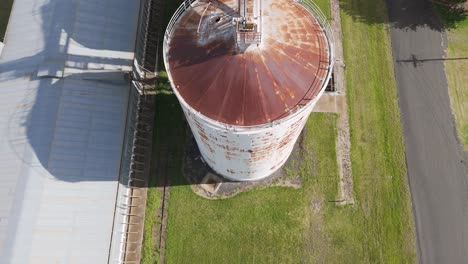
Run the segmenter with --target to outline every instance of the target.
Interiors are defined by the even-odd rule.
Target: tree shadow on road
[[[382,5],[381,1],[355,0],[340,0],[340,7],[343,12],[349,15],[354,19],[367,24],[389,24],[397,28],[407,30],[414,30],[419,27],[428,27],[434,30],[441,31],[450,28],[455,27],[457,23],[464,20],[468,14],[466,10],[461,7],[461,4],[467,0],[440,0],[440,2],[427,0],[386,0],[386,5]],[[381,15],[386,13],[387,8],[389,16]],[[444,23],[441,23],[439,16],[441,16]],[[440,11],[438,15],[436,11]]]
[[[437,10],[442,21],[447,29],[455,28],[461,23],[459,22],[465,21],[468,17],[468,2],[465,0],[450,0],[445,2],[452,2],[445,5],[444,1],[440,2],[433,1],[435,9]]]

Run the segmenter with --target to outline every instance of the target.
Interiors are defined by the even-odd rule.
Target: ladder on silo
[[[262,22],[261,17],[262,17],[261,10],[261,0],[238,0],[239,12],[239,16],[236,20],[237,24],[236,26],[237,34],[237,40],[238,46],[242,46],[246,44],[260,44],[261,40],[261,31],[262,27],[261,22]]]

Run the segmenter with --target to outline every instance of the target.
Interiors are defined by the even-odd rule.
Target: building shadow
[[[294,148],[294,149],[284,166],[271,175],[260,180],[252,181],[237,181],[226,178],[221,175],[208,166],[204,161],[191,130],[186,120],[181,107],[177,98],[170,90],[170,88],[162,88],[156,96],[155,101],[155,115],[153,141],[152,166],[148,184],[148,187],[186,186],[188,185],[200,187],[204,189],[203,185],[207,186],[212,185],[222,186],[217,192],[215,196],[220,195],[224,195],[228,196],[241,190],[248,190],[256,187],[269,186],[274,182],[288,177],[284,168],[295,169],[303,153],[300,146],[304,136],[302,132]],[[292,181],[298,181],[296,178]]]
[[[131,68],[134,59],[128,56],[133,53],[139,2],[119,0],[114,3],[119,8],[100,12],[102,1],[83,0],[79,5],[74,0],[50,0],[39,6],[25,7],[24,3],[15,5],[10,18],[10,23],[6,38],[5,48],[0,61],[0,80],[5,86],[18,86],[18,102],[8,121],[8,144],[11,150],[26,166],[44,175],[49,174],[59,180],[71,182],[84,181],[117,181],[119,176],[119,164],[130,83],[124,79],[126,67]],[[43,43],[44,48],[37,48],[41,51],[30,56],[32,48],[40,45],[24,43],[24,47],[13,47],[9,42],[10,34],[13,43],[18,43],[18,33],[26,34],[37,26],[41,31],[42,39],[38,39],[37,43]],[[25,145],[33,151],[33,155],[28,154],[25,150]],[[116,31],[110,31],[105,25],[115,27]],[[17,56],[24,50],[25,57]],[[119,11],[125,6],[132,8]],[[115,23],[122,24],[118,28]]]
[[[148,186],[153,187],[196,185],[202,184],[204,176],[209,173],[217,176],[219,182],[233,182],[219,175],[204,163],[194,138],[185,118],[181,107],[175,95],[170,92],[169,88],[164,88],[156,95],[155,102],[155,116],[153,136],[152,164]]]

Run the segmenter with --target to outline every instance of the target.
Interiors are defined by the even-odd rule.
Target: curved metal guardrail
[[[170,21],[169,22],[165,32],[164,39],[164,41],[165,45],[167,41],[172,33],[175,24],[179,19],[184,12],[191,7],[192,4],[198,1],[199,0],[185,0],[178,8],[174,13]]]
[[[311,0],[298,0],[299,5],[300,4],[308,10],[315,17],[322,27],[328,40],[329,50],[330,71],[328,73],[330,76],[327,76],[327,80],[331,75],[331,69],[333,68],[334,60],[334,38],[332,29],[330,23],[327,18],[316,4]]]
[[[310,0],[298,0],[300,1],[295,1],[297,2],[303,6],[311,12],[321,25],[325,32],[330,43],[333,44],[334,42],[333,34],[330,23],[329,23],[328,19],[323,13],[320,9],[315,3],[314,1]]]

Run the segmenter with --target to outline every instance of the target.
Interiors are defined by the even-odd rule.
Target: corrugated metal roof
[[[114,213],[129,87],[118,72],[131,68],[138,10],[138,1],[116,0],[15,0],[0,61],[0,263],[106,263],[108,259]]]
[[[209,118],[228,124],[243,126],[263,124],[287,116],[301,104],[305,104],[316,96],[322,87],[330,65],[327,39],[323,30],[313,15],[302,6],[291,0],[262,0],[262,42],[258,48],[255,44],[244,50],[239,50],[236,46],[236,31],[231,19],[238,14],[237,0],[221,0],[215,1],[199,2],[186,12],[176,25],[169,43],[168,58],[170,71],[175,86],[185,101],[193,108]]]

